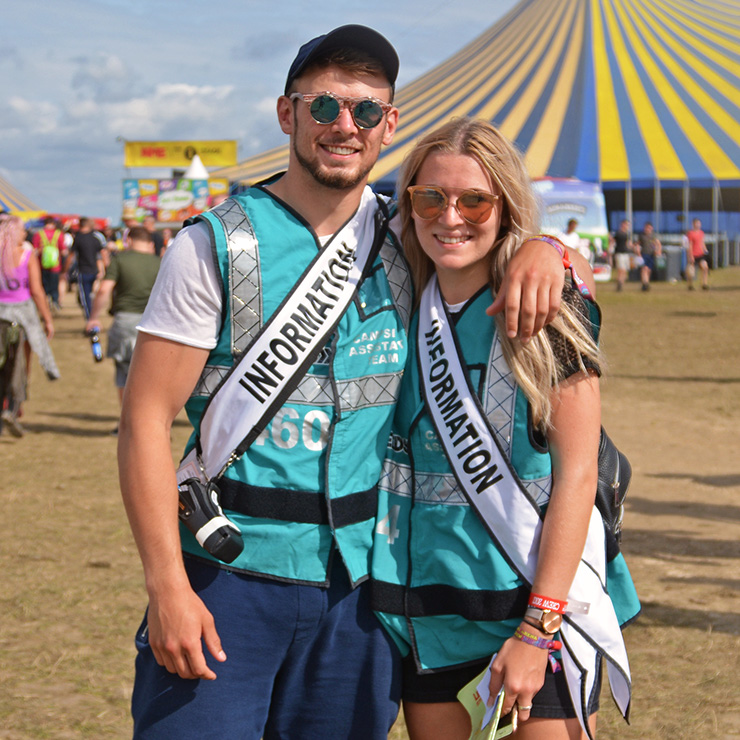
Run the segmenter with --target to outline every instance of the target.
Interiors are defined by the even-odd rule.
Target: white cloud
[[[53,131],[57,128],[60,112],[58,106],[48,101],[34,101],[18,96],[12,96],[8,101],[8,106],[4,115],[0,115],[0,122],[6,138],[16,135],[32,133],[45,134]]]
[[[90,98],[99,102],[107,102],[125,100],[135,93],[138,85],[138,75],[130,69],[120,57],[111,54],[99,53],[88,57],[78,57],[73,60],[77,67],[72,76],[70,83],[71,89],[76,91],[83,97]]]

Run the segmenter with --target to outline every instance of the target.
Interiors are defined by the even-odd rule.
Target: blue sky
[[[285,74],[301,43],[344,23],[368,24],[386,35],[396,47],[402,62],[397,86],[401,87],[459,50],[513,7],[517,0],[395,0],[329,0],[314,2],[295,0],[223,0],[211,3],[180,0],[22,0],[4,4],[0,40],[0,78],[3,92],[0,101],[0,174],[42,209],[112,218],[117,224],[121,207],[121,180],[127,173],[123,166],[123,147],[117,137],[130,140],[237,139],[240,160],[284,142],[275,119],[275,99],[282,91]],[[166,176],[170,171],[132,170],[134,176]]]

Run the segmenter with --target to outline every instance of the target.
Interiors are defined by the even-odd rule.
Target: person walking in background
[[[54,324],[41,280],[41,272],[38,259],[31,245],[25,241],[26,231],[22,220],[16,216],[4,216],[0,221],[0,405],[1,413],[0,432],[4,423],[13,435],[19,437],[24,433],[18,419],[27,391],[27,356],[23,350],[24,338],[36,354],[49,379],[59,379],[60,374],[48,341],[54,336]],[[43,330],[39,321],[39,313],[43,321]]]
[[[41,279],[44,290],[53,311],[57,311],[61,308],[60,291],[60,278],[67,251],[64,233],[52,216],[44,217],[43,227],[34,234],[32,244],[40,260],[41,268]]]
[[[102,254],[104,263],[106,270],[110,263],[111,256],[124,248],[123,242],[115,228],[109,225],[104,228],[102,233],[105,243],[105,247]]]
[[[559,234],[559,238],[565,246],[571,250],[571,253],[578,252],[585,259],[589,261],[589,265],[593,260],[593,254],[590,248],[588,240],[581,238],[577,231],[578,222],[576,218],[572,218],[567,221],[566,231]]]
[[[132,702],[135,739],[237,735],[244,740],[385,740],[398,711],[401,656],[370,609],[366,580],[383,452],[406,359],[406,329],[411,307],[410,282],[397,239],[390,230],[387,203],[366,184],[383,145],[392,142],[399,115],[392,102],[399,58],[386,38],[366,27],[351,24],[304,43],[291,66],[276,109],[281,130],[291,139],[288,170],[233,196],[180,231],[167,251],[141,324],[124,396],[119,431],[119,470],[124,503],[144,567],[150,607],[137,634],[136,676]],[[496,306],[506,308],[509,331],[530,334],[536,313],[540,327],[559,299],[563,263],[549,244],[538,243],[509,275],[509,292],[503,291]],[[225,514],[243,532],[245,547],[234,552],[228,564],[209,554],[189,530],[178,526],[178,482],[184,495],[217,479]],[[169,428],[184,404],[195,430],[178,475],[171,461]],[[244,422],[265,432],[219,472],[209,451],[230,449]],[[215,407],[230,416],[217,432],[202,422]],[[249,378],[266,380],[267,404]]]
[[[103,276],[105,270],[102,253],[105,246],[102,236],[93,230],[93,224],[91,220],[83,217],[80,221],[79,230],[74,239],[65,267],[65,274],[69,274],[73,260],[76,261],[80,302],[86,319],[89,318],[91,307],[91,295],[95,281]]]
[[[130,230],[128,240],[129,245],[126,250],[113,252],[106,274],[99,284],[86,327],[87,334],[100,331],[100,315],[110,303],[110,312],[114,319],[108,333],[107,356],[115,361],[115,384],[118,390],[119,400],[121,403],[137,335],[137,326],[142,316],[159,271],[160,261],[154,253],[154,246],[150,233],[140,225]],[[117,426],[113,433],[119,431]]]
[[[651,274],[655,267],[655,258],[662,256],[662,246],[660,241],[656,236],[651,222],[646,222],[643,231],[639,236],[636,252],[642,257],[643,262],[640,268],[641,282],[643,291],[648,291],[650,287]]]
[[[164,238],[161,232],[156,229],[156,220],[154,216],[146,216],[143,220],[143,225],[149,233],[153,242],[156,256],[161,257],[165,250]]]
[[[629,272],[631,255],[633,248],[633,243],[631,237],[631,224],[628,219],[622,220],[618,229],[613,235],[612,239],[613,243],[613,248],[614,266],[617,271],[617,292],[622,291]]]
[[[709,290],[708,277],[709,273],[708,252],[705,242],[705,236],[704,232],[701,228],[701,219],[695,218],[692,224],[692,229],[688,231],[686,235],[688,240],[687,269],[686,273],[689,290],[694,290],[693,282],[695,277],[697,264],[702,273],[701,277],[702,289]]]
[[[173,231],[171,227],[166,227],[162,230],[163,244],[164,251],[171,243],[173,239]]]

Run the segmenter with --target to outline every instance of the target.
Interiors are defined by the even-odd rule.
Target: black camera
[[[219,502],[219,489],[212,480],[206,486],[197,478],[189,478],[178,485],[179,499],[179,518],[193,534],[199,543],[207,552],[224,562],[230,563],[242,552],[244,545],[240,530],[225,516]]]

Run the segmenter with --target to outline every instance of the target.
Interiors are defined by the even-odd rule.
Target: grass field
[[[611,368],[602,385],[605,426],[634,465],[623,546],[643,601],[643,617],[626,632],[634,680],[632,726],[626,726],[617,715],[605,688],[600,719],[600,738],[740,738],[740,454],[740,267],[712,272],[712,290],[688,292],[684,284],[657,284],[646,294],[633,283],[618,295],[613,284],[598,287],[605,318],[603,337]],[[109,434],[118,417],[111,361],[94,364],[78,307],[69,299],[57,322],[54,348],[63,376],[57,383],[47,382],[37,364],[33,369],[30,396],[23,421],[28,433],[22,440],[0,435],[1,509],[4,518],[0,552],[3,586],[0,592],[0,737],[4,740],[130,737],[129,705],[133,673],[133,635],[146,605],[141,569],[118,493],[114,437]],[[189,430],[179,420],[173,433],[173,456],[180,450]],[[400,719],[390,737],[407,738]]]

